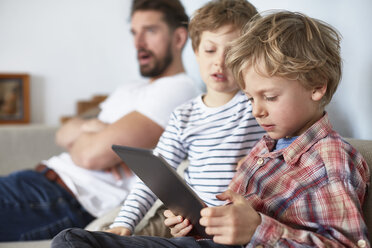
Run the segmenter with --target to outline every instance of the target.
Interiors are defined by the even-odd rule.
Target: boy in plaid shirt
[[[337,247],[370,247],[368,239],[367,228],[362,215],[362,206],[370,180],[370,176],[367,164],[360,154],[340,137],[332,128],[324,108],[332,98],[341,77],[340,38],[337,32],[327,24],[298,13],[286,12],[277,12],[255,20],[248,25],[243,35],[234,42],[227,53],[226,62],[243,90],[252,102],[253,114],[267,133],[256,145],[242,163],[230,185],[230,189],[218,196],[219,200],[225,200],[231,203],[223,206],[203,208],[200,223],[206,227],[206,232],[213,236],[213,240],[184,237],[190,230],[189,222],[180,216],[175,216],[167,209],[165,224],[171,228],[171,233],[178,238],[167,239],[156,237],[111,237],[111,241],[97,232],[95,236],[75,231],[65,232],[56,245],[62,247],[62,237],[69,245],[74,244],[80,247],[158,247]]]

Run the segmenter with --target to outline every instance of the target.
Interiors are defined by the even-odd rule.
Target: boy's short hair
[[[244,34],[232,43],[228,50],[226,58],[226,64],[232,71],[240,87],[244,89],[243,71],[249,66],[253,66],[257,72],[263,74],[268,73],[269,76],[278,76],[299,81],[305,88],[310,88],[316,86],[327,85],[327,90],[322,100],[323,107],[329,103],[338,85],[341,78],[341,71],[342,63],[340,53],[340,42],[341,36],[336,30],[329,25],[319,20],[311,18],[298,12],[281,11],[262,17],[257,17],[245,27]],[[260,71],[258,64],[263,61],[265,66],[264,71]]]
[[[141,11],[152,10],[161,12],[164,16],[164,20],[170,28],[172,30],[173,30],[179,27],[183,27],[187,29],[188,27],[189,18],[185,11],[184,7],[179,0],[133,0],[131,11],[131,17],[137,11]]]
[[[246,0],[212,0],[196,11],[193,15],[190,22],[189,27],[189,34],[192,41],[192,47],[195,52],[197,50],[200,43],[201,35],[204,31],[213,31],[225,25],[232,25],[238,29],[242,30],[244,27],[257,12],[256,8]]]

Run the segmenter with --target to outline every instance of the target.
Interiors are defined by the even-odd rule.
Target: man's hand
[[[91,170],[104,170],[116,166],[120,161],[120,159],[111,149],[112,144],[122,145],[145,148],[151,148],[155,146],[164,129],[152,120],[138,112],[133,111],[111,124],[107,124],[97,121],[93,121],[89,124],[75,141],[68,151],[69,151],[72,160],[77,166]]]
[[[69,120],[59,128],[56,134],[55,140],[57,145],[58,145],[68,150],[72,145],[75,141],[81,134],[83,132],[81,127],[85,122],[86,121],[80,118],[73,118]]]
[[[122,236],[129,236],[131,235],[131,231],[128,229],[124,227],[116,227],[112,228],[104,231],[107,232],[112,233]]]
[[[193,227],[188,219],[185,219],[181,216],[175,216],[170,210],[166,210],[165,212],[164,210],[164,216],[167,218],[163,221],[165,225],[170,228],[172,236],[175,237],[181,237],[185,236],[191,231],[192,227]]]
[[[216,197],[220,200],[226,200],[232,203],[230,204],[217,207],[209,207],[201,210],[201,215],[200,224],[206,227],[206,233],[213,236],[213,241],[217,243],[229,245],[243,245],[249,243],[257,227],[261,222],[261,217],[252,207],[244,197],[230,190],[228,190]]]
[[[64,124],[61,127],[56,134],[56,144],[68,150],[80,136],[80,135],[84,133],[88,133],[101,132],[108,125],[95,118],[93,119],[85,120],[77,117],[69,120]]]
[[[101,121],[95,118],[95,119],[86,120],[82,126],[82,128],[81,126],[83,132],[99,132],[101,131],[109,125]]]
[[[122,179],[122,175],[120,171],[120,168],[122,168],[124,173],[127,178],[131,177],[133,174],[133,173],[129,167],[123,162],[120,162],[119,164],[113,167],[104,170],[107,172],[112,174],[116,180],[120,180]]]

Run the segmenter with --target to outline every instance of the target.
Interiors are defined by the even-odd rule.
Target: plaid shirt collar
[[[263,138],[260,142],[261,144],[256,147],[260,147],[261,151],[257,153],[257,157],[268,158],[273,158],[283,156],[285,162],[289,165],[295,165],[297,161],[302,155],[304,153],[308,151],[313,145],[326,136],[331,132],[333,132],[331,123],[330,123],[327,112],[324,116],[315,123],[306,131],[301,135],[287,147],[283,149],[277,151],[271,152],[274,148],[276,144],[277,140],[275,140],[266,135]]]

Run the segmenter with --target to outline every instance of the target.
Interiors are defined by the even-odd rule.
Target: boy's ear
[[[193,50],[195,55],[198,56],[199,56],[199,51],[198,50],[200,49],[197,49]]]
[[[320,101],[323,97],[325,94],[327,89],[327,85],[325,84],[317,86],[312,89],[312,100],[316,101]]]
[[[182,49],[184,46],[186,42],[188,37],[188,33],[186,29],[183,27],[180,27],[176,28],[173,35],[174,35],[174,39],[175,45],[178,49]]]

